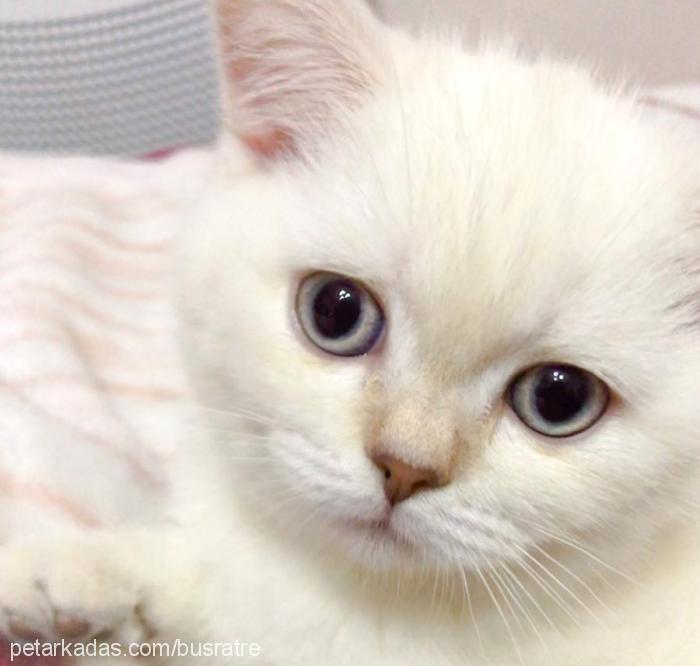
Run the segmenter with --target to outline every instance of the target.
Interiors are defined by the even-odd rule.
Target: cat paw
[[[109,564],[111,553],[101,551],[81,542],[73,545],[37,544],[33,546],[9,546],[0,551],[0,631],[11,641],[36,641],[49,642],[65,640],[76,642],[87,642],[93,640],[108,640],[123,644],[142,643],[153,637],[155,631],[146,618],[143,600],[134,585]]]

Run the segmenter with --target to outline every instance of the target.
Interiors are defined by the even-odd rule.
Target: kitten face
[[[427,566],[437,569],[477,569],[563,543],[595,544],[613,537],[641,539],[677,501],[698,452],[700,420],[691,401],[700,387],[695,299],[698,282],[689,270],[698,240],[693,220],[692,181],[630,103],[605,95],[580,74],[546,63],[525,66],[503,55],[466,56],[456,48],[410,42],[379,27],[360,9],[341,3],[384,47],[389,70],[367,72],[373,83],[326,128],[285,128],[285,136],[297,141],[294,157],[272,157],[231,176],[229,148],[222,148],[222,168],[189,238],[183,306],[192,364],[207,405],[261,416],[251,442],[228,444],[264,461],[241,471],[246,483],[284,523],[292,521],[323,548],[341,550],[371,566]],[[523,370],[545,364],[569,364],[590,372],[610,389],[602,417],[575,435],[553,438],[530,429],[509,405],[508,389]],[[322,350],[305,332],[300,287],[318,270],[345,276],[368,289],[383,313],[384,328],[365,354],[344,357]],[[440,481],[391,506],[384,494],[384,470],[373,461],[378,452],[439,476]],[[335,21],[330,2],[312,2],[326,21]],[[316,21],[319,15],[294,10],[298,21]]]

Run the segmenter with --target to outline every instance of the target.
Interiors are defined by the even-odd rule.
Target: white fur
[[[269,78],[262,97],[247,92],[238,99],[256,132],[281,126],[292,135],[292,153],[252,160],[229,135],[220,142],[219,176],[210,183],[183,242],[181,300],[184,354],[215,441],[185,438],[174,484],[180,495],[166,534],[90,537],[80,550],[87,570],[100,570],[100,581],[137,580],[144,611],[161,638],[258,641],[266,664],[412,666],[422,664],[689,665],[700,661],[697,510],[700,372],[698,171],[672,138],[643,118],[632,98],[598,87],[582,72],[544,60],[526,64],[501,51],[469,55],[445,40],[412,40],[381,27],[352,1],[312,0],[304,4],[274,0],[232,3],[265,33],[274,70],[295,93],[309,85],[309,104],[291,124]],[[384,304],[389,328],[379,350],[353,360],[324,356],[304,343],[292,313],[299,276],[316,269],[339,271],[369,283]],[[595,372],[609,384],[615,397],[607,415],[593,428],[566,441],[551,441],[526,429],[503,402],[504,389],[519,370],[544,361],[570,362]],[[455,477],[446,487],[421,493],[395,507],[391,521],[397,541],[361,525],[386,514],[380,475],[366,455],[377,426],[398,454],[420,466],[438,455],[456,459]],[[26,546],[4,553],[0,572],[19,560],[26,582],[46,574],[35,549]],[[281,35],[307,40],[299,50],[275,52]],[[312,82],[307,74],[318,50],[338,56],[320,61]],[[457,437],[434,437],[436,418]],[[64,578],[58,555],[48,580]],[[324,30],[307,27],[321,15]],[[29,596],[21,612],[32,615]]]

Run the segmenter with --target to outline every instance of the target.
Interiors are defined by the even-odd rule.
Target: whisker
[[[512,594],[506,587],[502,578],[497,574],[496,570],[492,564],[488,564],[488,568],[490,577],[496,588],[499,592],[510,614],[514,619],[518,627],[522,632],[523,628],[522,620],[519,614],[517,614],[511,602]]]
[[[585,602],[562,581],[542,563],[525,550],[520,548],[524,555],[529,559],[537,566],[567,594],[585,611],[589,614],[594,621],[600,626],[604,628],[606,627],[602,621]]]
[[[525,595],[527,599],[531,602],[549,625],[553,629],[559,633],[553,622],[536,601],[533,596],[515,575],[505,563],[502,563],[503,571],[510,579]],[[551,656],[549,649],[532,617],[522,605],[518,604],[526,618],[533,632],[544,649]]]
[[[272,425],[278,422],[269,416],[238,405],[234,408],[224,409],[219,407],[215,407],[202,403],[184,402],[183,405],[194,412],[198,411],[207,414],[215,415],[238,418],[243,418],[261,423],[271,424]]]
[[[582,628],[581,623],[571,610],[559,593],[531,567],[528,563],[521,559],[516,562],[528,575],[567,616],[577,627]]]
[[[471,595],[470,589],[466,573],[461,566],[459,570],[465,593],[468,610],[475,632],[481,653],[485,660],[487,658],[481,634],[480,629],[475,617]]]
[[[589,551],[584,547],[578,543],[568,538],[554,534],[541,527],[534,526],[534,528],[557,542],[567,546],[588,557],[611,572],[619,576],[636,587],[640,584],[627,574],[617,569]]]
[[[522,656],[519,644],[516,639],[509,622],[498,601],[492,591],[484,575],[480,568],[477,568],[477,572],[487,591],[490,597],[493,602],[498,614],[503,622],[516,653],[519,662],[522,666],[526,666]]]
[[[264,457],[262,456],[238,456],[236,455],[230,456],[226,455],[224,459],[228,462],[254,462],[267,463],[276,462],[276,458],[269,456]]]
[[[549,554],[542,548],[539,546],[535,545],[536,550],[545,558],[553,564],[562,570],[578,583],[607,611],[615,615],[615,613],[583,579],[568,568],[558,560]]]

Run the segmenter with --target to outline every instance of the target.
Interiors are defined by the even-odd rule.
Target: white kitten
[[[505,53],[466,54],[452,41],[411,39],[378,24],[362,4],[351,0],[220,0],[218,10],[230,123],[218,151],[219,168],[183,238],[181,297],[183,347],[194,385],[217,436],[214,444],[183,429],[182,458],[172,473],[178,497],[167,525],[143,533],[93,534],[75,542],[11,546],[0,557],[1,597],[5,626],[87,637],[106,629],[125,642],[155,633],[158,641],[246,641],[260,644],[261,657],[213,658],[209,661],[285,665],[545,664],[695,664],[700,658],[696,507],[700,440],[700,359],[698,174],[669,137],[643,118],[633,101],[595,86],[585,73],[546,61],[525,64]]]

